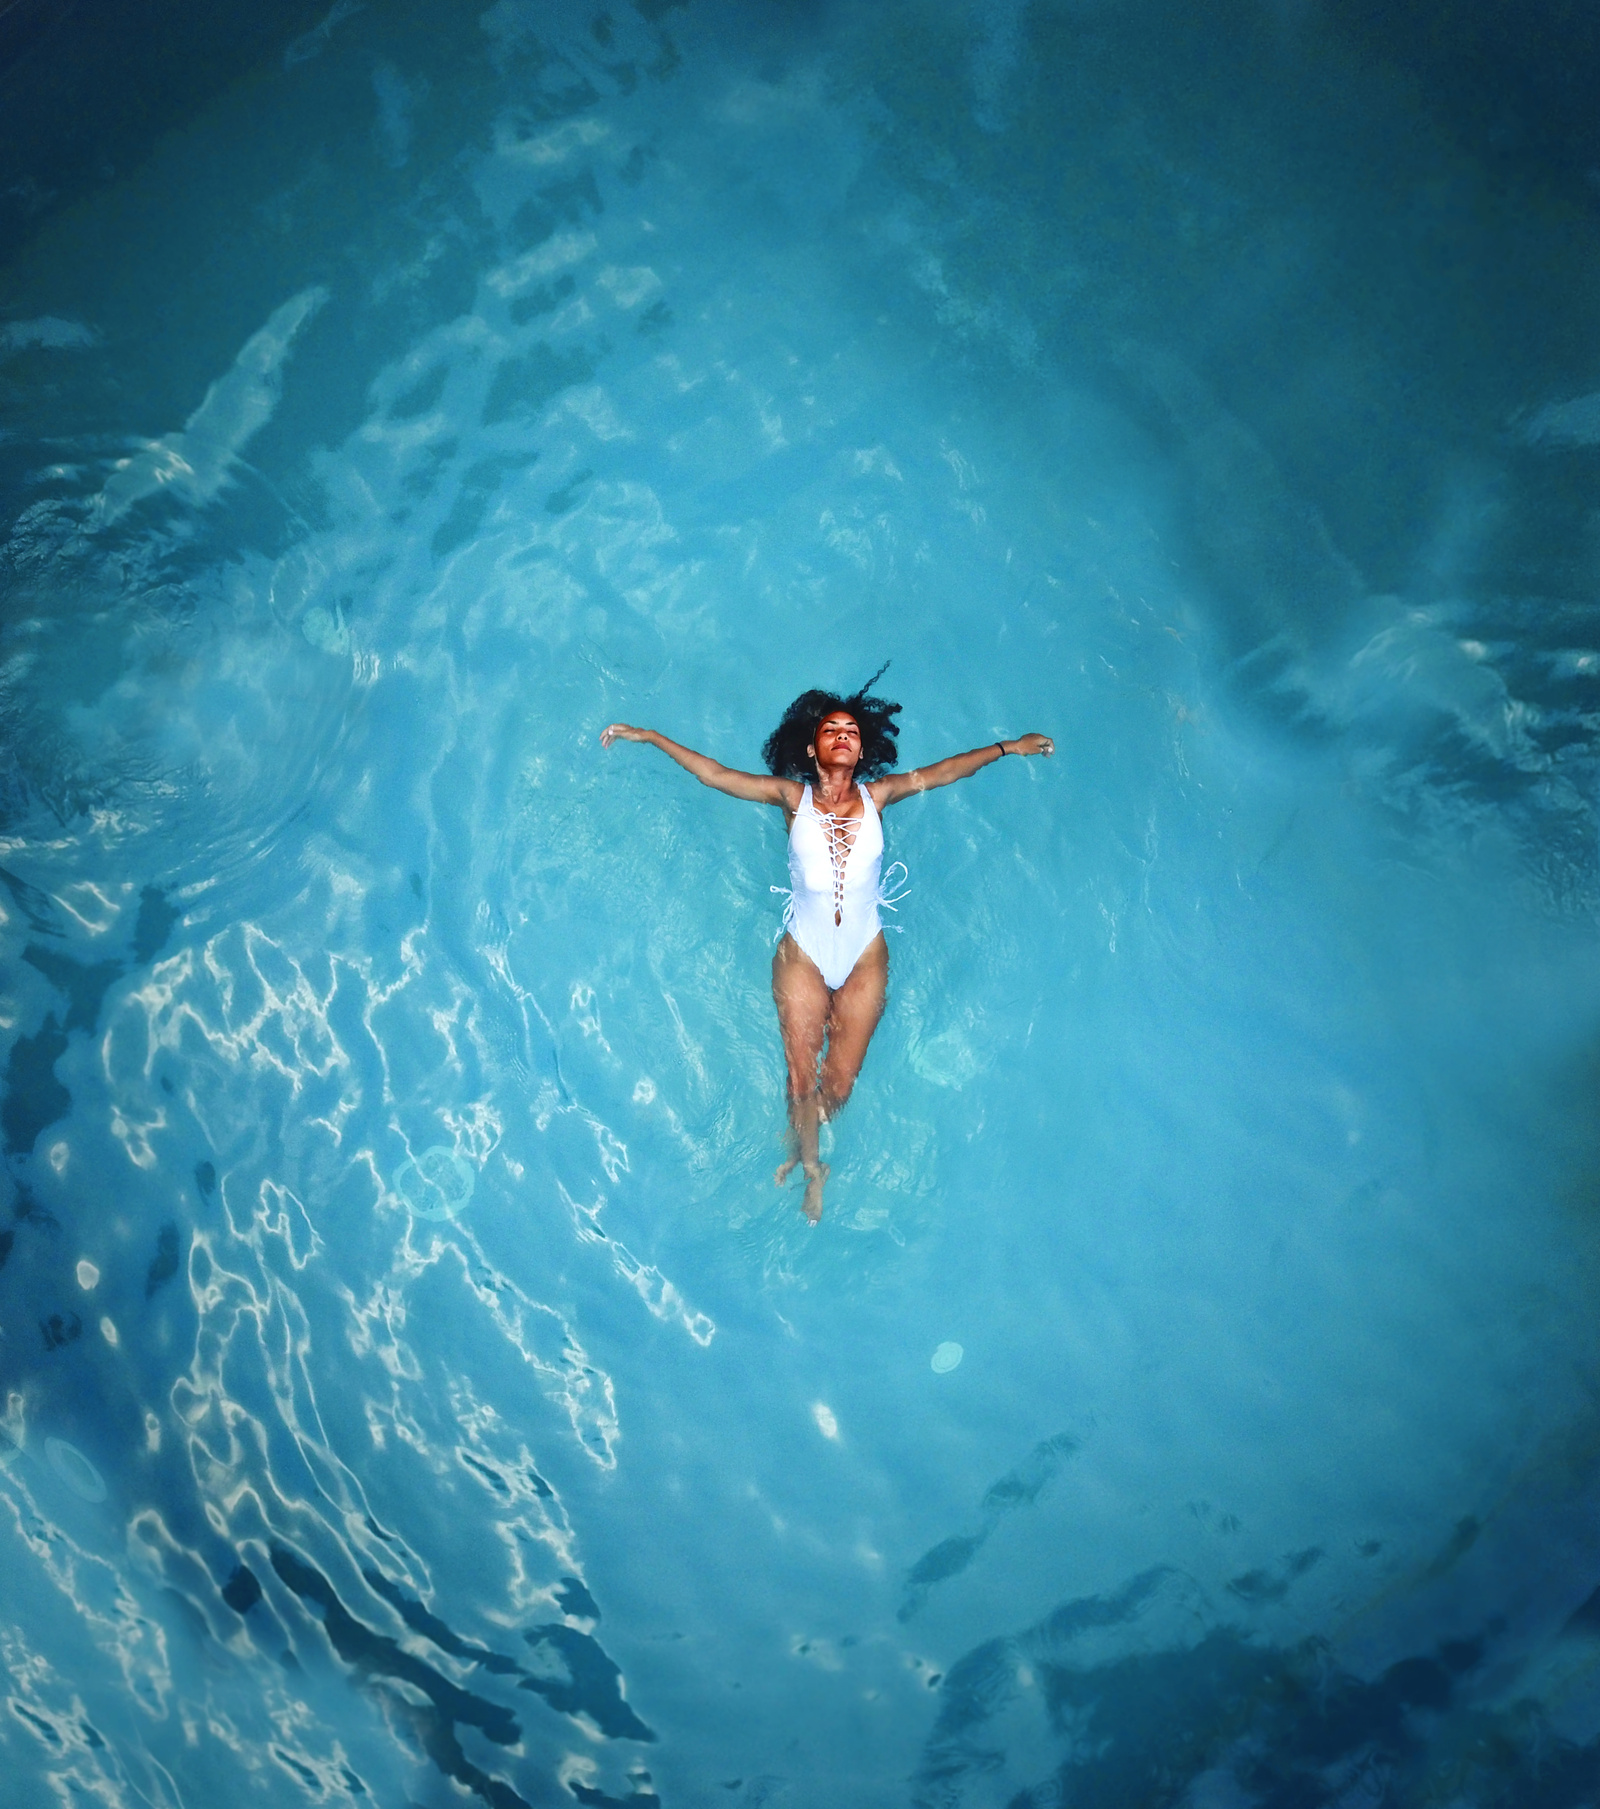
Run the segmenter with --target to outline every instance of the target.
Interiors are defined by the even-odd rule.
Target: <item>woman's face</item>
[[[819,723],[811,747],[807,750],[820,766],[844,765],[853,769],[861,756],[861,739],[859,727],[854,718],[845,711],[830,713]]]

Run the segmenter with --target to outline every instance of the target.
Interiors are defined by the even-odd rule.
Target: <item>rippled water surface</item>
[[[1339,9],[992,1],[826,7],[339,2],[69,192],[32,167],[0,301],[1,720],[0,1736],[5,1804],[755,1805],[809,1809],[1592,1803],[1600,1786],[1596,818],[1600,222],[1583,178],[1462,126],[1464,103]],[[785,861],[779,814],[714,796],[648,748],[597,744],[622,717],[746,767],[796,691],[860,683],[887,658],[908,764],[1040,728],[1058,757],[1009,761],[888,813],[888,855],[910,868],[885,1017],[850,1109],[824,1134],[833,1172],[820,1228],[774,1187],[784,1078],[767,977]]]

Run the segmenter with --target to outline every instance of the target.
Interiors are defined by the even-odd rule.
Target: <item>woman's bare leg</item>
[[[775,1175],[776,1184],[783,1186],[796,1163],[803,1165],[807,1183],[803,1210],[814,1224],[821,1216],[823,1187],[828,1170],[819,1160],[818,1140],[821,1106],[818,1088],[818,1066],[829,1016],[830,993],[817,967],[789,935],[784,935],[773,960],[772,984],[788,1070],[789,1153]]]
[[[862,954],[844,984],[832,994],[827,1026],[827,1052],[823,1062],[820,1088],[822,1116],[830,1121],[847,1101],[858,1076],[872,1035],[884,1011],[888,966],[886,938],[880,933]]]

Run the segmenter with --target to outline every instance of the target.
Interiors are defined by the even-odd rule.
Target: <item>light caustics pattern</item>
[[[884,1806],[1589,1803],[1600,1767],[1594,1162],[1596,618],[1581,579],[1597,380],[1579,357],[1600,238],[1589,217],[1479,207],[1483,172],[1331,30],[1246,8],[1204,40],[1163,7],[893,5],[803,17],[716,6],[339,3],[105,190],[47,220],[8,269],[0,906],[5,1224],[0,1233],[0,1745],[14,1802]],[[885,1020],[832,1143],[822,1226],[776,1189],[783,1073],[768,991],[782,827],[597,732],[620,717],[745,765],[796,690],[857,683],[886,659],[911,761],[1040,727],[1060,748],[891,813],[888,854],[910,868]],[[1536,295],[1550,325],[1481,372],[1468,354]]]

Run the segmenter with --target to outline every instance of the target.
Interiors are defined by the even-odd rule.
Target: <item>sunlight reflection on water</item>
[[[778,22],[696,6],[592,15],[502,1],[481,16],[341,5],[104,195],[53,221],[16,262],[0,374],[13,393],[4,708],[5,1351],[0,1652],[12,1683],[7,1759],[37,1792],[174,1805],[265,1778],[274,1800],[771,1804],[1040,1803],[1077,1796],[1262,1802],[1445,1775],[1458,1718],[1497,1730],[1474,1802],[1533,1774],[1552,1739],[1594,1754],[1591,1144],[1595,629],[1585,598],[1516,600],[1467,477],[1405,413],[1484,417],[1475,454],[1510,497],[1563,493],[1588,391],[1519,351],[1521,427],[1471,390],[1404,399],[1382,360],[1466,306],[1447,292],[1425,329],[1357,298],[1332,344],[1316,299],[1361,249],[1375,282],[1396,242],[1369,174],[1330,172],[1319,146],[1363,110],[1419,185],[1471,176],[1326,47],[1248,41],[1243,95],[1185,38],[1199,98],[1171,94],[1142,44],[1067,8]],[[597,733],[623,715],[743,765],[803,684],[856,684],[888,657],[908,761],[1046,729],[1061,757],[999,766],[887,815],[887,855],[911,868],[884,1017],[850,1108],[827,1133],[828,1209],[815,1233],[773,1180],[784,1116],[769,980],[782,826]],[[1431,540],[1401,557],[1378,477],[1328,458],[1330,417],[1436,470]],[[1225,87],[1256,136],[1192,139]],[[1273,58],[1316,92],[1285,116]]]

